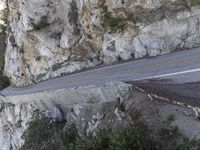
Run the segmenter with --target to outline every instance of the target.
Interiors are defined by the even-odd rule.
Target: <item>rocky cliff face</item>
[[[200,0],[61,0],[57,1],[53,0],[13,0],[9,2],[10,15],[9,20],[6,57],[5,72],[15,86],[23,86],[61,75],[104,63],[105,64],[128,59],[149,56],[155,56],[179,50],[197,47],[200,46],[199,28],[200,8]]]
[[[150,93],[142,92],[132,85],[119,82],[110,83],[99,85],[86,86],[82,87],[37,93],[28,94],[19,96],[3,97],[0,96],[0,150],[18,150],[23,145],[24,141],[22,137],[23,133],[27,128],[29,124],[36,116],[38,120],[43,115],[51,117],[56,121],[61,121],[67,124],[75,123],[79,130],[86,134],[94,133],[99,131],[99,129],[111,126],[114,128],[116,127],[125,126],[131,123],[131,126],[148,128],[151,131],[152,135],[161,140],[161,141],[165,147],[170,140],[175,141],[177,136],[175,131],[184,136],[191,138],[200,138],[200,121],[196,118],[192,109],[163,102],[154,97]]]
[[[12,103],[8,103],[4,101],[6,99],[2,97],[0,97],[0,149],[3,150],[7,150],[11,149],[15,150],[20,148],[23,143],[22,137],[21,137],[24,131],[27,127],[27,124],[34,116],[36,108],[35,109],[32,105],[23,103],[23,104],[16,105]]]
[[[114,108],[114,105],[112,106],[111,103],[116,103],[116,98],[121,97],[126,100],[131,94],[130,85],[122,83],[109,83],[104,85],[98,85],[82,87],[52,91],[48,92],[36,93],[18,96],[4,97],[0,96],[0,150],[18,150],[22,145],[24,141],[22,137],[23,133],[27,128],[29,122],[35,118],[39,119],[41,116],[46,115],[56,120],[71,122],[75,122],[76,118],[77,120],[77,125],[84,126],[83,128],[89,132],[90,132],[97,128],[99,121],[93,124],[87,120],[89,116],[95,115],[101,119],[102,114],[103,115],[104,107],[105,104],[109,104]],[[83,120],[78,120],[79,117]],[[102,113],[99,115],[101,109]],[[94,103],[95,107],[92,107]],[[81,114],[85,114],[82,117]],[[111,110],[107,110],[108,112]],[[86,117],[86,119],[83,118]]]

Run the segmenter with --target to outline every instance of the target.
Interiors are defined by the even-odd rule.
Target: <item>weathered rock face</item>
[[[0,76],[2,76],[4,71],[4,55],[6,48],[6,42],[5,44],[6,38],[6,21],[7,15],[6,17],[7,12],[6,5],[6,0],[0,0]]]
[[[21,137],[24,131],[27,127],[27,123],[34,117],[35,111],[36,109],[29,104],[22,104],[16,105],[12,103],[7,103],[2,100],[6,100],[2,97],[0,97],[1,101],[0,99],[0,149],[3,150],[7,150],[11,149],[15,150],[19,148],[23,143],[22,137]]]
[[[194,115],[194,113],[191,109],[163,102],[153,98],[151,95],[140,91],[132,85],[119,82],[110,83],[99,85],[95,85],[52,91],[48,91],[39,93],[35,93],[18,96],[4,97],[0,97],[0,150],[18,150],[24,141],[21,136],[28,126],[28,122],[33,120],[36,116],[38,120],[43,115],[48,115],[58,121],[66,121],[66,123],[73,123],[84,133],[89,134],[98,132],[100,128],[103,128],[111,126],[114,128],[131,124],[131,126],[146,127],[150,129],[151,133],[159,139],[161,139],[165,146],[168,141],[166,134],[171,136],[171,140],[174,141],[176,136],[174,134],[173,130],[176,129],[182,134],[190,138],[200,138],[200,122]],[[170,115],[173,119],[169,120]],[[40,115],[38,116],[38,111]]]
[[[62,121],[64,120],[69,121],[73,121],[80,113],[81,109],[84,105],[88,106],[92,106],[94,104],[100,105],[103,103],[108,103],[115,102],[118,97],[122,97],[125,99],[129,97],[131,93],[130,85],[122,83],[108,83],[108,84],[83,87],[68,89],[46,92],[24,95],[19,96],[5,97],[0,96],[0,150],[11,150],[9,149],[17,150],[20,148],[24,141],[22,138],[23,132],[28,128],[28,123],[34,119],[35,117],[39,118],[43,115],[48,115],[54,119],[58,121]],[[88,112],[85,116],[89,115]],[[89,126],[87,126],[87,127],[89,131]],[[39,111],[39,116],[37,115]]]
[[[200,46],[199,28],[200,8],[200,2],[197,0],[109,0],[62,0],[58,1],[52,0],[14,0],[8,3],[10,11],[8,33],[5,72],[10,78],[13,84],[17,86],[24,86],[53,77],[62,75],[64,73],[68,73],[103,63],[109,63],[117,61],[148,56],[155,56],[179,50],[196,47]]]

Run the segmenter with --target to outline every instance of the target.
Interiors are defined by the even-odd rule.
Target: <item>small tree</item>
[[[46,117],[44,117],[40,119],[37,118],[36,120],[32,121],[29,123],[29,127],[27,129],[23,134],[22,137],[25,141],[24,145],[21,148],[21,150],[38,150],[42,147],[44,147],[48,144],[52,142],[52,138],[55,132],[55,122],[53,122],[50,118]]]

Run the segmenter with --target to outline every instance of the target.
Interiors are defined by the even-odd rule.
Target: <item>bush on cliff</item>
[[[146,130],[140,128],[130,127],[120,128],[114,131],[111,129],[101,129],[93,135],[92,134],[88,136],[84,135],[85,134],[80,135],[75,125],[69,125],[64,128],[60,128],[58,124],[54,122],[50,119],[45,117],[41,119],[37,119],[31,122],[30,123],[28,129],[24,132],[23,137],[25,139],[25,143],[21,148],[21,150],[169,150],[167,145],[162,145],[155,141],[147,134]],[[183,139],[175,144],[170,146],[170,150],[200,150],[200,140],[183,138]]]

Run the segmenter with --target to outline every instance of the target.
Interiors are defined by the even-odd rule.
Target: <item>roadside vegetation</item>
[[[5,77],[3,73],[5,61],[5,57],[4,54],[5,56],[6,42],[5,44],[6,36],[7,20],[8,14],[8,10],[6,9],[3,11],[1,11],[0,16],[1,21],[0,28],[0,90],[1,90],[6,87],[9,86],[10,82],[9,84],[9,80],[6,76]]]
[[[0,79],[0,90],[1,90],[9,86],[10,84],[10,82],[8,78],[4,76],[1,76]]]
[[[102,24],[105,29],[110,31],[112,33],[119,31],[124,29],[125,25],[124,22],[125,22],[122,18],[118,17],[113,17],[111,13],[110,11],[109,13],[107,6],[103,5],[102,7],[101,5],[101,20]]]
[[[50,119],[45,117],[46,118],[38,119],[29,123],[29,128],[24,132],[23,137],[25,142],[21,149],[22,150],[166,150],[166,145],[163,145],[156,141],[150,136],[146,130],[140,128],[132,127],[123,127],[116,130],[109,129],[100,129],[95,135],[91,135],[87,136],[84,134],[80,134],[76,126],[72,124],[65,127],[64,126],[65,123],[56,123]],[[182,140],[176,143],[170,150],[200,150],[200,140],[195,140],[197,139],[190,140],[186,138],[182,138]]]
[[[48,119],[46,118],[41,120],[39,119],[29,123],[29,127],[24,133],[23,138],[25,139],[25,143],[20,150],[30,150],[28,149],[37,150],[93,150],[132,150],[136,149],[145,150],[159,150],[159,145],[155,142],[151,140],[151,139],[144,130],[130,127],[124,128],[119,129],[117,132],[113,132],[112,129],[102,129],[94,135],[90,135],[88,136],[79,134],[77,128],[73,124],[66,127],[62,130],[58,131],[56,129],[56,124]]]

